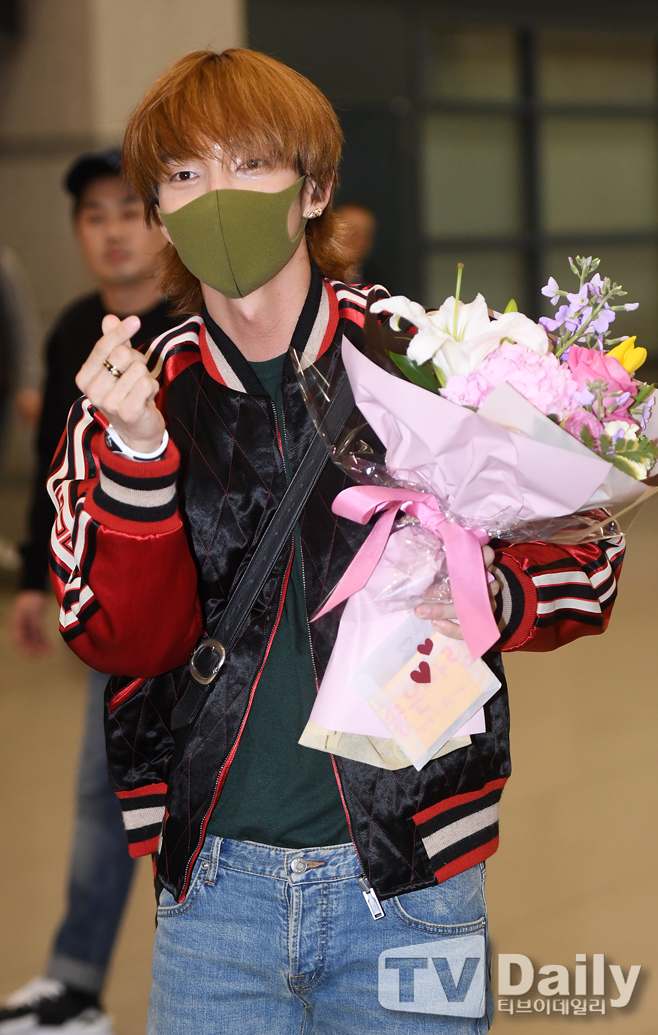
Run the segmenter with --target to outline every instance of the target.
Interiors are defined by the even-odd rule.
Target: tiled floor
[[[503,797],[501,849],[489,864],[488,893],[495,952],[524,954],[538,966],[563,963],[573,972],[575,953],[605,953],[607,963],[620,964],[625,975],[632,963],[644,968],[629,1007],[594,1016],[498,1015],[494,1030],[500,1035],[538,1030],[553,1035],[580,1031],[650,1035],[658,1030],[658,1003],[652,973],[658,966],[655,932],[656,671],[658,667],[658,557],[656,530],[658,497],[644,507],[629,534],[629,552],[612,627],[606,637],[585,639],[550,655],[516,655],[506,660],[511,691],[514,772]],[[59,641],[49,659],[28,663],[9,647],[5,617],[11,599],[8,588],[0,597],[0,831],[0,995],[40,972],[61,907],[72,814],[72,786],[83,707],[84,669]],[[142,1035],[147,1001],[154,907],[148,862],[142,864],[121,936],[106,997],[119,1035]],[[617,995],[609,978],[606,998]]]

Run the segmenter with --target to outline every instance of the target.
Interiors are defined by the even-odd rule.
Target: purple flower
[[[566,304],[564,304],[556,311],[555,318],[544,317],[540,318],[539,322],[548,332],[554,332],[564,325],[571,329],[575,329],[578,325],[577,321],[569,320],[570,312],[570,307]]]
[[[584,286],[579,293],[567,293],[567,298],[570,304],[569,310],[571,315],[573,315],[588,305],[589,300],[587,291]]]
[[[620,439],[624,439],[625,437],[624,429],[619,428],[613,432],[611,436],[611,443],[613,444]]]
[[[654,392],[642,405],[642,413],[640,414],[635,413],[634,415],[643,431],[645,429],[651,416],[652,411],[656,401],[656,396]]]
[[[547,285],[541,289],[541,293],[546,297],[550,297],[552,305],[557,305],[560,297],[559,292],[559,286],[556,280],[551,276],[548,281]]]
[[[588,406],[594,401],[595,395],[586,388],[581,391],[573,391],[573,397],[577,406]],[[564,360],[570,351],[568,348],[561,358]]]
[[[605,334],[608,330],[611,323],[615,320],[616,316],[615,312],[608,308],[603,308],[589,326],[596,334]]]
[[[632,311],[638,308],[639,307],[639,303],[626,303],[623,308],[627,311]]]
[[[597,272],[592,278],[591,281],[583,286],[592,294],[601,295],[605,283]]]
[[[588,306],[580,312],[577,311],[570,315],[578,318],[572,321],[575,329],[580,330],[588,321],[592,314],[592,306]]]
[[[556,331],[562,324],[562,321],[554,319],[547,317],[541,317],[538,322],[545,328],[547,332],[552,333]]]

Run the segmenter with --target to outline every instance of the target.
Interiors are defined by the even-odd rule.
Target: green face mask
[[[305,179],[303,175],[287,189],[274,193],[244,189],[215,190],[198,197],[171,214],[159,213],[182,262],[196,278],[230,298],[244,297],[272,279],[292,257],[301,239],[308,219],[303,218],[298,233],[291,241],[287,227],[288,216],[292,203],[301,191]]]

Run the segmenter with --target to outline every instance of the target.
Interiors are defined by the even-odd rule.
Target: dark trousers
[[[56,936],[47,975],[70,986],[93,993],[101,992],[133,876],[134,860],[130,858],[118,800],[109,785],[103,725],[103,695],[108,676],[91,670],[89,679],[87,712],[78,774],[76,819],[69,878],[67,910]]]

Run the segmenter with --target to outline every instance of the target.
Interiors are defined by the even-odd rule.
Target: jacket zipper
[[[357,858],[364,873],[358,878],[358,882],[368,908],[374,920],[385,917],[385,913],[374,889],[365,875],[365,867],[361,858],[354,838],[350,815],[346,803],[343,790],[334,755],[330,754],[332,765],[347,823],[350,838]],[[306,618],[309,646],[317,693],[319,689],[318,679],[313,654],[312,641],[307,610]],[[306,588],[303,555],[303,551],[300,550],[300,560],[305,604],[306,602]]]
[[[340,778],[334,756],[330,754],[333,769],[346,819],[349,834],[359,863],[363,868],[363,862],[360,856],[353,834],[351,820],[346,803]],[[312,641],[308,611],[306,607],[306,586],[304,564],[303,551],[300,547],[300,561],[304,598],[305,612],[310,653],[316,688],[316,695],[319,690],[319,683],[313,653]],[[285,419],[283,423],[285,434]],[[374,890],[371,894],[375,895]],[[367,880],[364,875],[364,880]]]
[[[250,712],[257,687],[268,657],[280,621],[293,561],[295,545],[293,536],[293,541],[284,578],[281,589],[275,624],[271,633],[261,665],[251,689],[247,708],[234,743],[225,761],[219,770],[211,804],[203,819],[199,842],[185,869],[183,887],[179,902],[183,903],[188,889],[190,872],[195,863],[204,841],[208,823],[220,795],[236,752]],[[274,419],[277,436],[277,443],[285,467],[285,461],[274,403],[270,401]]]
[[[141,677],[134,680],[111,698],[108,705],[108,711],[111,716],[121,704],[126,700],[145,682],[145,678]]]

